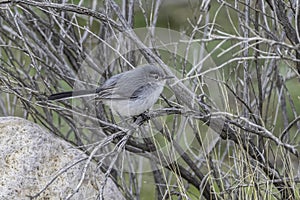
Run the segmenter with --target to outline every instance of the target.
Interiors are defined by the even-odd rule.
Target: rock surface
[[[78,191],[74,192],[81,178],[84,167],[87,161],[87,157],[84,153],[68,143],[57,137],[35,124],[21,118],[11,117],[0,117],[0,200],[23,199],[29,199],[29,196],[33,196],[46,187],[46,189],[35,199],[65,199],[69,194],[74,194],[71,199],[81,200],[90,199],[96,199],[96,198],[105,179],[103,173],[96,169],[96,164],[92,162],[88,165],[87,171],[83,182]],[[103,193],[104,199],[125,199],[112,180],[108,178],[104,187]],[[55,175],[58,178],[54,179]]]

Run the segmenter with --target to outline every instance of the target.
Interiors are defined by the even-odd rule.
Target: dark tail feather
[[[69,99],[77,97],[86,96],[93,94],[96,94],[96,90],[81,90],[77,91],[72,91],[64,92],[53,94],[48,97],[48,100],[56,100],[65,99]]]

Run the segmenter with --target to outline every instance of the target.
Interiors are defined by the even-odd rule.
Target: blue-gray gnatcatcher
[[[102,101],[112,109],[116,113],[122,116],[135,116],[140,114],[144,112],[153,106],[159,97],[162,91],[165,84],[166,79],[173,78],[172,76],[166,76],[163,71],[159,68],[153,65],[146,65],[140,66],[132,70],[128,71],[112,76],[110,79],[106,80],[102,86],[94,90],[84,90],[64,92],[60,93],[54,94],[48,97],[48,100],[57,100],[68,99],[78,97],[91,96],[95,96],[95,100],[99,100]]]

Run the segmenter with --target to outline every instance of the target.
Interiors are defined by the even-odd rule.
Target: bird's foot
[[[144,112],[144,113],[139,114],[141,115],[133,116],[134,123],[138,125],[141,125],[145,122],[149,120],[150,120],[150,116],[146,113],[148,112]]]

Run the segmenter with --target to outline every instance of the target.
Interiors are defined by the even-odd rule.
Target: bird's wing
[[[129,98],[132,100],[133,100],[144,97],[145,95],[145,90],[149,90],[151,88],[151,84],[147,83],[149,84],[142,85],[131,94]]]
[[[136,77],[131,77],[127,75],[125,80],[123,75],[129,72],[123,72],[125,73],[118,74],[114,76],[113,76],[104,83],[101,87],[96,90],[96,93],[98,93],[98,96],[94,99],[99,100],[127,100],[129,99],[133,100],[139,98],[143,96],[145,91],[145,88],[151,87],[152,86],[148,84],[138,83],[131,83],[135,80],[132,79]],[[128,88],[127,85],[134,85],[135,88]]]
[[[113,76],[104,82],[104,84],[100,87],[96,89],[96,93],[99,95],[94,99],[97,100],[123,100],[128,99],[128,96],[125,95],[121,92],[117,92],[120,91],[118,88],[122,83],[122,76],[127,72],[125,72]]]

